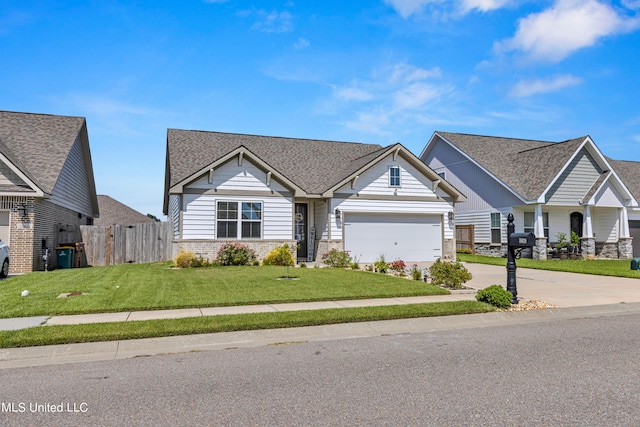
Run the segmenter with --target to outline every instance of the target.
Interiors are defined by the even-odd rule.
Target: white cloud
[[[442,0],[385,0],[385,4],[386,3],[390,5],[405,19],[409,17],[422,11],[426,5],[434,3],[442,3]]]
[[[403,82],[405,83],[422,80],[434,77],[441,77],[442,73],[439,67],[435,67],[431,69],[422,69],[404,63],[393,65],[389,81],[394,83],[399,82]]]
[[[610,35],[632,31],[640,26],[639,18],[630,18],[622,16],[611,6],[594,0],[558,0],[553,7],[542,12],[529,15],[519,21],[518,29],[514,37],[495,44],[496,52],[523,51],[534,59],[543,61],[558,62],[577,50],[594,45],[602,38]]]
[[[572,75],[561,75],[550,79],[545,79],[523,80],[517,83],[512,89],[510,93],[512,96],[519,97],[527,97],[538,94],[544,93],[548,93],[556,91],[566,87],[575,86],[580,84],[584,81],[580,78]]]
[[[347,87],[345,88],[338,88],[334,89],[334,96],[335,98],[347,101],[369,101],[375,98],[374,95],[362,89],[354,87]]]
[[[252,29],[263,32],[270,33],[283,33],[293,31],[293,16],[287,11],[280,12],[274,11],[269,12],[262,10],[260,10],[253,13],[253,14],[257,15],[259,20],[253,24]]]
[[[464,14],[473,10],[477,10],[481,12],[487,12],[493,10],[502,8],[508,4],[512,3],[512,0],[461,0],[461,7]]]
[[[417,109],[422,107],[429,102],[440,97],[442,93],[442,89],[439,87],[434,85],[423,83],[414,83],[397,91],[393,94],[394,109],[401,111]]]
[[[324,102],[322,108],[324,113],[348,118],[340,122],[350,129],[373,134],[385,134],[393,129],[397,133],[397,126],[406,122],[418,123],[427,116],[431,117],[433,112],[454,89],[452,85],[446,82],[441,82],[442,72],[438,67],[426,69],[402,62],[374,70],[370,79],[355,81],[343,87],[334,87],[331,99]]]
[[[310,46],[310,42],[307,40],[301,37],[294,44],[294,49],[299,50],[304,49]]]

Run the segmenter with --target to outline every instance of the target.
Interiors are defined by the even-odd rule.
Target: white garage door
[[[441,216],[437,215],[404,214],[394,213],[380,214],[366,213],[352,213],[347,212],[343,213],[344,221],[344,239],[345,251],[347,251],[360,262],[374,262],[383,254],[387,263],[396,259],[401,259],[406,262],[433,261],[442,256],[442,243]]]

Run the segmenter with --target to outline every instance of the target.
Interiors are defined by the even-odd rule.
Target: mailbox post
[[[528,247],[533,247],[535,244],[535,235],[532,233],[515,233],[514,219],[513,214],[509,213],[507,220],[508,220],[507,231],[508,248],[507,255],[507,289],[512,295],[511,304],[518,304],[517,295],[516,272],[516,265],[515,261],[516,257],[516,249],[521,249]]]

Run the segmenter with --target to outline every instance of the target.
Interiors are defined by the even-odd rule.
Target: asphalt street
[[[640,313],[621,313],[609,315],[368,337],[307,342],[283,342],[266,346],[83,363],[1,370],[2,393],[0,426],[168,425],[338,425],[543,426],[636,426],[640,417],[640,365],[637,357],[640,344]],[[51,408],[61,408],[63,412],[51,412]]]

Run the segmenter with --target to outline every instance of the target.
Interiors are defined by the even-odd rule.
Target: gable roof
[[[398,144],[384,148],[380,145],[346,142],[265,136],[189,130],[167,129],[167,159],[165,183],[165,211],[167,203],[169,191],[187,183],[201,175],[212,165],[240,152],[246,152],[251,157],[258,160],[260,166],[268,168],[279,175],[284,184],[304,195],[310,195],[330,197],[327,193],[337,185],[399,146],[406,157],[414,157],[413,161],[417,166],[420,162],[403,147]],[[454,188],[448,184],[442,187],[456,199],[465,197]],[[427,167],[435,179],[439,179],[436,173]]]
[[[500,181],[514,193],[524,201],[530,201],[538,199],[551,185],[584,143],[591,140],[588,136],[557,142],[474,135],[443,132],[436,132],[433,136],[439,136],[465,155],[490,174]]]
[[[73,145],[86,125],[84,117],[76,117],[0,111],[0,152],[35,185],[45,193],[51,194],[66,160]]]
[[[632,161],[628,161],[614,160],[607,158],[607,160],[612,166],[615,171],[619,176],[636,200],[640,201],[640,162]]]
[[[106,195],[97,195],[100,214],[100,217],[95,219],[93,225],[107,226],[115,224],[125,225],[155,222],[155,220],[108,196]]]
[[[167,138],[168,142],[168,158],[170,166],[170,187],[190,176],[196,171],[206,167],[241,146],[245,147],[263,161],[308,193],[320,193],[329,187],[336,179],[335,174],[344,174],[348,164],[383,148],[378,145],[278,137],[261,136],[215,132],[169,129]]]

